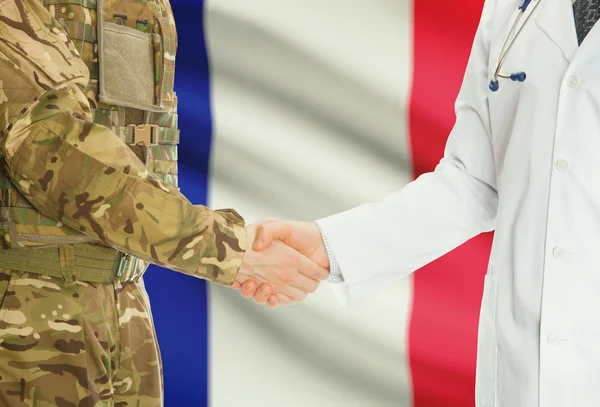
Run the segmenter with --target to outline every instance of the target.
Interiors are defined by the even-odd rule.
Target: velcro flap
[[[99,37],[99,98],[102,103],[135,108],[142,110],[163,111],[155,103],[155,82],[154,71],[155,61],[153,51],[153,34],[145,33],[126,26],[104,21],[99,23],[100,30]]]

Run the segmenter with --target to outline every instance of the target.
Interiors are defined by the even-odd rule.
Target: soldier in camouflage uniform
[[[214,211],[191,203],[177,189],[177,97],[173,90],[174,65],[177,42],[173,16],[168,0],[0,0],[0,406],[72,407],[149,407],[162,406],[161,361],[142,275],[149,262],[227,286],[251,279],[270,283],[288,302],[305,297],[328,272],[282,245],[270,254],[272,261],[246,249],[246,240],[254,239],[235,210]],[[302,271],[292,277],[291,269]],[[276,270],[275,264],[287,265]]]

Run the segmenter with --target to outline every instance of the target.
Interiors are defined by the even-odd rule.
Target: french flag
[[[171,0],[179,36],[176,79],[182,140],[179,153],[181,189],[192,202],[216,208],[234,207],[251,223],[265,216],[299,220],[313,220],[383,198],[437,165],[454,120],[453,103],[459,89],[484,0],[447,1],[375,0]],[[303,304],[272,311],[241,298],[236,291],[154,267],[146,275],[164,363],[166,407],[409,407],[474,407],[474,390],[477,325],[485,271],[490,250],[490,234],[473,239],[451,253],[347,310],[339,305],[326,283]]]

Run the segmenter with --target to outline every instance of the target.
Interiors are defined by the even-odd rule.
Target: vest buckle
[[[138,274],[137,270],[138,262],[137,258],[126,253],[118,251],[113,272],[114,278],[122,283],[136,281],[141,274]]]
[[[133,129],[132,136],[132,145],[143,145],[149,147],[158,145],[158,138],[159,126],[152,124],[148,124],[136,125],[132,124],[130,125]]]

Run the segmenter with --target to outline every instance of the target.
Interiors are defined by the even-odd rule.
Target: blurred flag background
[[[234,207],[250,222],[267,216],[312,221],[366,202],[379,200],[424,172],[432,170],[443,154],[444,145],[454,120],[453,103],[460,85],[484,0],[447,1],[371,0],[172,0],[179,36],[176,88],[180,101],[180,186],[193,203],[203,203],[215,208]],[[347,310],[338,305],[326,283],[302,305],[271,311],[241,298],[237,292],[154,267],[146,275],[164,361],[166,407],[311,407],[462,407],[473,406],[477,320],[491,236],[478,237],[408,278],[401,278],[377,295]]]

